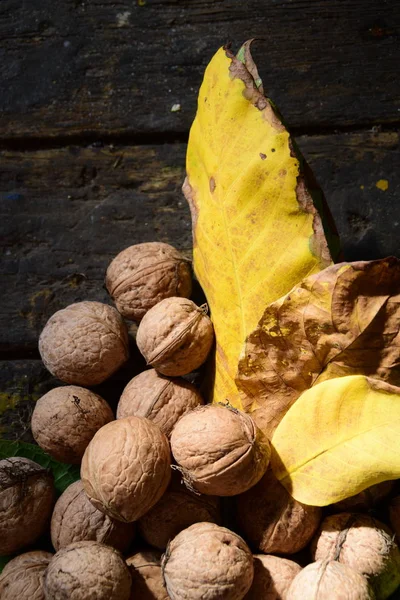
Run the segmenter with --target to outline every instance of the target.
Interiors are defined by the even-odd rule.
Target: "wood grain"
[[[306,133],[322,128],[365,126],[376,123],[394,125],[399,122],[400,90],[398,85],[400,6],[396,0],[284,0],[277,2],[273,0],[117,0],[57,0],[3,0],[0,4],[0,138],[27,143],[28,139],[69,138],[89,139],[118,137],[140,140],[149,135],[186,136],[195,113],[197,93],[207,63],[218,48],[230,41],[236,50],[249,37],[261,38],[255,49],[255,57],[268,94],[279,107],[288,125]],[[170,112],[173,104],[180,104],[180,111]]]
[[[189,210],[180,190],[184,175],[185,144],[170,144],[157,146],[77,147],[27,152],[4,151],[0,153],[2,168],[0,176],[0,227],[4,249],[0,272],[5,290],[0,315],[0,357],[37,355],[37,339],[47,319],[57,310],[73,302],[87,299],[109,302],[108,295],[102,286],[106,268],[111,260],[120,250],[135,243],[157,240],[170,243],[191,256],[191,226]],[[400,178],[398,167],[400,156],[398,135],[394,133],[359,133],[330,136],[300,137],[297,142],[308,160],[325,194],[341,235],[345,258],[349,260],[374,259],[390,254],[400,255],[400,219],[396,203],[400,193]]]

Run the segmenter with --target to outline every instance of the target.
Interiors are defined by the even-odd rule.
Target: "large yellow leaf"
[[[243,354],[238,367],[237,385],[246,395],[243,404],[244,410],[251,411],[254,419],[267,435],[271,435],[285,413],[302,392],[326,379],[355,374],[377,377],[395,385],[400,385],[400,260],[393,257],[380,260],[337,264],[307,278],[294,288],[283,298],[268,306],[254,331],[248,336]]]
[[[330,264],[331,260],[320,217],[309,191],[299,159],[295,152],[288,133],[262,92],[261,82],[250,54],[248,41],[241,49],[237,58],[227,49],[221,48],[208,65],[199,94],[197,114],[191,129],[187,153],[187,178],[183,188],[192,211],[194,267],[195,273],[207,297],[216,334],[215,380],[212,397],[216,401],[228,400],[235,406],[241,407],[238,391],[234,380],[240,352],[246,336],[254,329],[267,304],[283,295],[304,277]]]
[[[318,506],[325,506],[354,495],[374,484],[387,480],[400,478],[400,458],[399,449],[400,427],[400,389],[387,383],[360,375],[356,375],[325,381],[303,393],[286,414],[278,426],[272,439],[273,450],[272,465],[275,475],[295,499],[303,503]]]

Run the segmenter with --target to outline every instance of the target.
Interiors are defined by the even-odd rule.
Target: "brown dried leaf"
[[[369,377],[377,377],[394,385],[400,386],[400,260],[390,257],[383,260],[337,264],[307,278],[282,298],[268,306],[256,329],[248,336],[243,354],[238,367],[237,385],[244,394],[243,405],[245,410],[251,413],[256,422],[268,435],[272,433],[286,412],[303,391],[327,379],[357,374],[363,374]]]

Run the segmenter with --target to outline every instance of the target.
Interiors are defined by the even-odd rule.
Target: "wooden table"
[[[400,122],[400,5],[398,0],[72,0],[2,0],[0,7],[0,201],[2,242],[2,297],[0,317],[0,425],[3,438],[30,440],[29,419],[35,399],[57,383],[41,365],[37,348],[38,335],[51,314],[70,303],[84,299],[109,301],[102,286],[106,265],[125,246],[154,239],[171,243],[191,255],[191,228],[189,211],[180,189],[183,178],[188,130],[195,114],[197,93],[205,67],[216,49],[230,40],[235,50],[248,37],[261,38],[253,50],[268,95],[277,104],[324,191],[340,232],[346,260],[372,259],[391,254],[400,256],[400,159],[398,126]],[[108,400],[115,399],[126,381],[144,367],[134,348],[132,359],[122,372],[99,389]]]

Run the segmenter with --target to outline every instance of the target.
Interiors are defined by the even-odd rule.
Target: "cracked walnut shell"
[[[63,309],[56,312],[47,322],[39,338],[39,352],[46,367],[54,376],[67,383],[88,386],[96,385],[104,381],[114,373],[128,359],[128,334],[124,321],[116,309],[108,305],[92,301],[85,301],[69,305]]]
[[[33,437],[40,447],[60,462],[79,464],[88,444],[96,432],[104,425],[114,419],[113,411],[105,400],[90,390],[77,386],[62,386],[49,391],[37,401],[32,415],[31,426]]]
[[[111,517],[124,522],[132,522],[138,519],[157,503],[168,486],[171,475],[171,460],[168,440],[157,425],[147,419],[132,416],[113,421],[101,428],[95,435],[85,451],[81,467],[81,478],[86,493],[95,507]]]
[[[123,418],[129,416],[145,417],[157,424],[164,433],[169,437],[175,424],[182,415],[204,403],[200,394],[194,386],[182,378],[168,378],[160,374],[154,369],[149,369],[134,377],[127,385],[123,391],[117,407],[117,418]]]
[[[249,548],[242,538],[228,529],[212,523],[196,523],[178,534],[170,543],[162,559],[162,570],[167,590],[171,600],[199,600],[207,598],[218,600],[242,600],[252,584],[254,571],[253,564],[253,557]]]
[[[135,527],[133,523],[123,523],[112,518],[97,509],[89,500],[83,488],[82,480],[78,480],[69,486],[58,499],[54,508],[51,521],[51,540],[56,551],[72,543],[82,541],[96,541],[113,547],[122,552],[128,549],[134,537]]]
[[[130,600],[131,576],[128,568],[119,552],[113,548],[93,541],[84,541],[72,544],[58,551],[50,562],[45,575],[44,588],[46,600]]]
[[[192,301],[184,298],[172,297],[161,301],[146,313],[138,328],[136,340],[139,349],[148,364],[164,375],[171,376],[185,375],[197,368],[205,361],[212,347],[214,336],[212,324],[203,307],[199,307]]]
[[[221,405],[207,405],[198,408],[183,416],[174,427],[171,437],[171,449],[187,486],[201,493],[219,496],[232,496],[245,492],[259,481],[268,467],[270,455],[270,446],[268,440],[256,426],[250,416],[240,411]]]
[[[168,244],[159,242],[149,242],[130,246],[116,256],[107,269],[105,283],[107,289],[114,301],[118,310],[124,317],[139,322],[147,311],[163,299],[174,296],[183,297],[189,297],[192,289],[192,283],[190,265],[180,252]]]
[[[49,523],[55,497],[55,492],[52,474],[36,462],[20,457],[11,457],[0,461],[0,556],[14,553],[26,546],[35,542],[38,537],[44,533]]]

